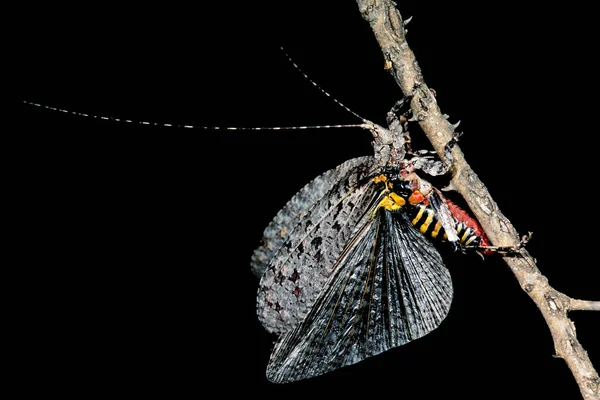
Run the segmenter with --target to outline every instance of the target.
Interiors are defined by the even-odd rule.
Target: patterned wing
[[[453,293],[451,278],[438,253],[430,242],[414,228],[403,213],[391,213],[381,208],[376,214],[362,220],[360,228],[344,250],[322,292],[305,319],[292,330],[280,337],[273,350],[267,370],[268,379],[278,384],[313,377],[362,360],[421,337],[438,327],[449,311]]]
[[[380,193],[373,181],[373,157],[360,157],[346,162],[317,178],[297,194],[277,216],[265,232],[265,237],[269,238],[264,246],[258,249],[255,254],[262,254],[269,262],[264,268],[257,295],[257,316],[267,331],[280,335],[290,330],[303,320],[320,294],[348,240],[353,237],[360,220],[365,213],[379,197]],[[317,187],[318,196],[310,192]]]
[[[262,245],[254,251],[251,260],[251,270],[259,279],[271,262],[274,256],[288,239],[291,233],[310,210],[316,202],[320,201],[338,187],[338,182],[344,180],[355,168],[366,165],[371,165],[374,157],[368,156],[349,160],[341,165],[322,174],[306,185],[296,194],[289,201],[278,213],[263,232]]]

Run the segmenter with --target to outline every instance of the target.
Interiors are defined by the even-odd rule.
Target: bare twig
[[[596,311],[600,311],[600,301],[589,301],[585,300],[573,299],[571,297],[568,307],[569,310],[581,310]]]
[[[386,67],[392,74],[404,95],[411,98],[411,107],[421,127],[438,153],[443,156],[444,145],[453,137],[454,128],[441,112],[433,95],[425,83],[416,59],[405,38],[404,23],[400,14],[391,0],[356,0],[363,17],[370,25],[383,52]],[[525,249],[521,249],[521,257],[505,257],[504,259],[514,274],[522,288],[531,298],[539,308],[549,328],[554,341],[556,355],[565,360],[577,383],[584,399],[600,399],[600,379],[587,354],[577,340],[574,325],[567,315],[569,310],[599,310],[599,302],[572,299],[549,285],[546,277],[542,275],[534,260]],[[502,214],[485,186],[466,162],[460,148],[454,147],[453,175],[452,182],[454,187],[465,199],[494,245],[499,246],[518,246],[519,238],[516,231],[508,219]]]

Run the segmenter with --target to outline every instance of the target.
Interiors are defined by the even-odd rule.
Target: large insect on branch
[[[444,145],[454,136],[454,127],[441,112],[433,95],[425,83],[416,59],[405,38],[404,22],[394,3],[388,0],[356,0],[363,17],[370,25],[383,53],[387,68],[394,78],[405,96],[411,98],[411,108],[421,127],[440,156],[443,156]],[[521,249],[521,257],[504,258],[523,289],[537,305],[550,329],[554,342],[556,355],[564,359],[576,380],[584,399],[600,399],[600,379],[589,358],[577,340],[573,323],[566,314],[571,310],[599,310],[598,302],[575,300],[559,292],[550,286],[537,267],[535,261],[525,249]],[[510,222],[501,212],[484,185],[466,162],[462,152],[457,146],[453,149],[452,185],[465,199],[467,203],[480,222],[490,240],[497,246],[517,246],[519,242],[518,234]]]

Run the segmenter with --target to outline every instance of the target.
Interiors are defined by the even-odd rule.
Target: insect
[[[360,117],[373,136],[373,155],[349,160],[319,176],[302,188],[279,212],[265,230],[262,243],[252,256],[252,270],[260,279],[257,300],[257,315],[264,328],[278,337],[271,354],[266,373],[268,379],[278,384],[314,377],[357,362],[420,338],[438,327],[449,311],[453,295],[452,280],[434,243],[443,241],[459,250],[478,249],[487,254],[499,249],[491,246],[479,224],[464,211],[445,198],[440,191],[418,175],[418,170],[434,176],[447,173],[452,163],[452,149],[457,140],[458,134],[446,145],[443,161],[434,159],[427,151],[412,152],[405,114],[399,114],[405,101],[398,101],[387,115],[388,128],[384,128]]]
[[[421,337],[438,327],[449,311],[453,293],[450,275],[432,241],[436,240],[465,248],[489,244],[477,224],[452,208],[438,190],[416,174],[417,169],[436,174],[446,173],[450,165],[410,152],[408,132],[394,109],[388,113],[389,129],[365,121],[373,133],[374,155],[350,160],[316,178],[298,192],[276,216],[264,232],[263,244],[253,253],[252,271],[261,278],[257,298],[257,311],[259,319],[267,331],[279,335],[267,368],[267,378],[273,382],[282,383],[313,377],[362,360]],[[451,160],[452,140],[446,147],[446,161]]]
[[[444,197],[440,191],[419,175],[423,173],[434,176],[447,174],[452,162],[452,149],[458,137],[447,143],[442,162],[428,151],[412,151],[408,129],[409,117],[403,110],[406,101],[398,101],[387,114],[388,129],[360,117],[334,98],[339,104],[363,122],[352,126],[370,130],[373,137],[373,155],[351,159],[320,175],[301,189],[278,213],[264,231],[262,243],[251,256],[251,269],[260,280],[257,296],[257,317],[267,331],[278,336],[267,367],[267,379],[278,384],[314,377],[357,362],[422,337],[439,326],[449,311],[453,295],[452,279],[436,247],[436,242],[445,243],[458,249],[486,249],[490,246],[478,223]]]

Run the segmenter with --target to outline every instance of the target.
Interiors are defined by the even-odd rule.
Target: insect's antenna
[[[52,111],[61,112],[74,115],[96,119],[134,124],[164,127],[182,128],[204,130],[259,131],[272,130],[270,131],[289,130],[327,129],[330,128],[355,128],[370,129],[371,125],[366,122],[362,124],[350,124],[328,125],[301,126],[281,127],[215,127],[177,124],[163,123],[144,121],[135,121],[135,120],[96,115],[63,109],[29,101],[23,100],[23,103],[33,106],[47,109]]]
[[[360,119],[365,123],[369,123],[369,121],[359,115],[346,106],[338,100],[332,96],[309,77],[294,61],[284,49],[283,47],[279,47],[288,59],[293,65],[310,83],[327,96],[331,98],[335,102],[353,115]]]

